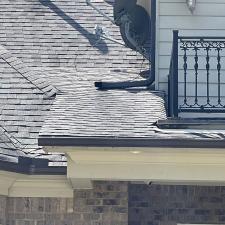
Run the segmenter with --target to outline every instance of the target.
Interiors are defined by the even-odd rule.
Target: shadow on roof
[[[94,34],[93,34],[88,31],[73,19],[73,18],[68,15],[62,10],[57,6],[49,0],[39,0],[39,2],[43,5],[47,7],[60,17],[71,26],[82,34],[89,42],[92,46],[96,48],[103,54],[107,54],[109,51],[108,52],[108,47],[105,41],[104,40],[100,40],[99,45],[96,43],[97,39],[96,39]]]

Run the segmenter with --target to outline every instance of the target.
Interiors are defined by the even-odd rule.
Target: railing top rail
[[[196,40],[194,39],[201,40],[225,40],[225,37],[211,36],[178,36],[178,39],[182,40],[186,39],[184,40]]]

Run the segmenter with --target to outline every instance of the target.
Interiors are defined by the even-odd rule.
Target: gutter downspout
[[[95,82],[95,87],[97,87],[99,89],[123,89],[137,87],[148,87],[152,85],[155,80],[155,77],[153,76],[149,76],[149,78],[145,80],[136,81],[132,81],[116,82]]]
[[[151,22],[151,58],[150,56],[151,62],[151,70],[149,76],[149,78],[145,80],[135,81],[114,82],[105,82],[99,81],[101,82],[95,82],[95,87],[99,89],[123,89],[135,87],[149,87],[154,83],[155,79],[155,34],[156,26],[155,28],[156,14],[156,2],[157,1],[153,0],[151,2],[151,13],[152,17]],[[91,1],[92,0],[86,0],[87,5],[92,7],[95,10],[114,24],[115,24],[115,21],[108,16],[103,12],[92,4]],[[130,37],[128,34],[128,38]]]

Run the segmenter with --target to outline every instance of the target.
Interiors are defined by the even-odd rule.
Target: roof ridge
[[[18,59],[17,57],[13,56],[11,52],[4,47],[5,46],[0,45],[0,58],[1,58],[9,65],[15,70],[22,76],[31,83],[37,88],[48,98],[52,97],[60,91],[55,87],[47,82],[46,81],[45,79],[38,77],[35,71],[34,71],[23,63],[22,60]]]

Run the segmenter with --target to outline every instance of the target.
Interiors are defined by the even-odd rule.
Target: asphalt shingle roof
[[[224,140],[225,135],[221,132],[204,132],[160,130],[154,125],[157,120],[166,118],[163,96],[163,92],[152,92],[144,89],[99,91],[95,89],[93,83],[100,80],[113,81],[119,81],[141,79],[138,72],[149,68],[149,64],[140,54],[122,46],[103,40],[98,41],[94,35],[93,30],[96,24],[105,26],[113,38],[121,41],[118,27],[113,25],[90,7],[86,5],[85,0],[0,0],[0,7],[0,131],[0,159],[15,162],[19,156],[24,156],[50,159],[50,165],[65,165],[66,157],[62,154],[46,154],[38,143],[38,135],[42,126],[41,136],[59,136],[63,135],[72,136],[103,136],[124,137],[128,136],[139,137],[149,137],[169,139],[175,138]],[[92,0],[97,7],[112,17],[112,6],[101,0]],[[48,113],[54,101],[50,114]]]
[[[107,70],[95,70],[89,71],[85,69],[76,73],[76,79],[72,79],[69,74],[74,72],[66,68],[60,68],[52,70],[51,68],[39,68],[39,73],[43,74],[47,74],[52,83],[58,81],[57,76],[61,76],[61,89],[63,94],[58,95],[56,100],[53,105],[50,112],[45,121],[40,133],[40,138],[53,139],[64,137],[75,138],[111,138],[115,139],[120,138],[148,138],[160,141],[169,140],[174,140],[186,141],[194,142],[195,140],[200,141],[225,141],[225,135],[224,130],[205,130],[201,128],[197,129],[159,129],[156,125],[157,120],[166,120],[165,100],[164,102],[165,93],[158,91],[152,91],[142,88],[122,90],[106,90],[100,91],[95,89],[94,82],[102,74],[104,74],[104,80],[109,81],[121,81],[126,80],[128,72],[131,80],[140,79],[132,70],[113,71]]]
[[[164,102],[164,92],[154,92],[141,88],[126,90],[112,90],[100,91],[95,88],[93,84],[94,77],[98,76],[98,74],[85,72],[85,78],[82,71],[79,79],[72,81],[70,88],[65,87],[66,93],[58,96],[51,109],[51,113],[47,118],[41,130],[40,135],[49,136],[73,136],[77,137],[106,136],[120,137],[129,136],[148,136],[150,132],[152,134],[154,124],[159,119],[166,119],[166,112]],[[107,74],[107,70],[103,72],[105,77],[109,76],[109,79],[113,80],[113,76],[112,72]],[[122,80],[123,73],[118,73],[113,74],[120,77],[120,80]]]
[[[54,99],[55,94],[57,93],[57,89],[51,85],[48,84],[45,79],[36,76],[35,72],[29,68],[20,60],[15,57],[7,50],[4,47],[0,46],[0,74],[1,78],[0,87],[0,120],[1,136],[0,155],[6,155],[5,159],[11,161],[17,161],[18,156],[37,157],[43,157],[45,154],[42,149],[38,146],[37,139],[39,131],[43,123],[45,116],[49,110]]]
[[[59,98],[63,98],[71,94],[71,90],[78,87],[78,83],[74,87],[74,81],[85,81],[83,87],[79,86],[81,92],[86,92],[85,88],[92,86],[92,91],[95,92],[92,85],[94,81],[104,79],[112,79],[123,80],[139,78],[138,74],[140,70],[144,70],[149,67],[148,63],[140,54],[122,46],[103,40],[97,40],[93,34],[93,30],[96,24],[106,26],[112,37],[121,40],[118,26],[113,25],[90,7],[86,5],[85,0],[17,0],[13,1],[7,0],[1,0],[0,5],[0,84],[0,125],[6,133],[0,135],[0,156],[9,161],[17,161],[17,156],[24,156],[50,159],[50,164],[65,165],[65,157],[61,154],[46,154],[41,147],[37,145],[38,134],[44,122],[46,116],[57,94]],[[94,4],[110,16],[112,16],[112,6],[101,0],[94,0]],[[85,85],[89,82],[88,87]]]

